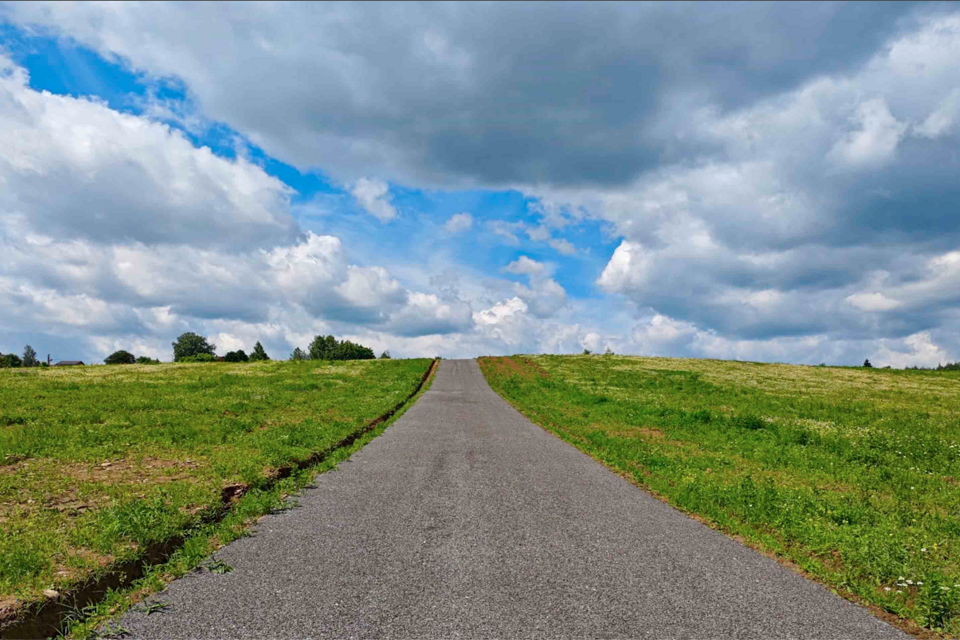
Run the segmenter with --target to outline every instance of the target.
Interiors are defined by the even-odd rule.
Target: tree
[[[380,360],[387,359],[392,359],[389,350],[385,350],[380,356]]]
[[[308,347],[310,359],[318,360],[331,359],[332,353],[338,344],[332,335],[326,337],[317,335]]]
[[[310,359],[334,360],[376,359],[375,354],[372,349],[347,340],[339,342],[331,335],[325,337],[316,335],[309,348]]]
[[[242,350],[232,351],[227,353],[224,357],[224,361],[229,362],[246,362],[250,359],[245,352],[241,349]]]
[[[136,359],[136,364],[160,364],[160,361],[157,359],[153,359],[146,356],[141,356]]]
[[[307,359],[307,354],[301,349],[298,347],[291,353],[290,360],[295,361],[301,361]]]
[[[866,368],[873,368],[873,366],[870,362],[869,359],[866,359],[863,364],[863,367]]]
[[[119,350],[104,359],[105,364],[111,365],[116,364],[135,364],[137,360],[134,355],[124,350]]]
[[[215,358],[216,345],[211,344],[203,337],[191,332],[187,332],[180,335],[176,341],[172,344],[174,352],[174,361],[178,362],[187,357],[194,356],[198,356],[205,354]]]
[[[588,349],[585,348],[583,351],[583,355],[591,355],[592,352]]]
[[[255,345],[255,346],[249,358],[250,361],[266,361],[271,360],[267,354],[259,341]]]
[[[16,368],[22,366],[22,361],[17,355],[13,354],[7,354],[0,357],[0,368]]]
[[[37,356],[36,352],[30,345],[26,345],[24,349],[23,357],[22,362],[22,366],[27,367],[35,367],[39,366],[39,362],[36,356]]]

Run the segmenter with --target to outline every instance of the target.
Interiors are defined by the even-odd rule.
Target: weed
[[[220,559],[213,559],[203,567],[208,571],[215,574],[221,575],[233,572],[234,568]]]

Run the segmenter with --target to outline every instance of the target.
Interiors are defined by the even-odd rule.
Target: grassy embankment
[[[333,362],[270,362],[251,364],[138,365],[0,371],[0,608],[12,609],[44,599],[44,589],[66,592],[126,561],[134,560],[153,544],[179,537],[223,510],[224,497],[241,490],[255,493],[276,483],[278,472],[333,446],[397,405],[416,389],[432,361],[412,360]]]
[[[481,366],[491,386],[524,415],[675,506],[798,567],[848,597],[902,618],[901,627],[923,633],[912,624],[950,636],[960,635],[960,373],[899,371],[613,356],[481,358]]]

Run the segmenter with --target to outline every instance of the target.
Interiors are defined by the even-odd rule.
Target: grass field
[[[519,356],[480,359],[489,384],[524,415],[681,509],[795,565],[846,596],[873,605],[923,627],[950,636],[960,635],[960,374],[952,372],[897,371],[614,356]]]
[[[271,362],[244,364],[130,365],[59,369],[0,369],[0,608],[42,600],[44,589],[63,591],[121,562],[133,559],[153,544],[179,536],[222,508],[224,490],[239,486],[255,490],[274,481],[277,470],[329,448],[394,407],[416,389],[431,363],[430,359],[338,362]]]

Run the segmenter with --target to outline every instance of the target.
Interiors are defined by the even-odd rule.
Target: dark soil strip
[[[96,577],[54,600],[33,603],[19,609],[0,612],[0,639],[34,639],[47,638],[61,632],[69,618],[85,607],[101,601],[109,590],[126,587],[144,575],[147,568],[166,562],[174,552],[182,546],[187,538],[180,536],[175,538],[152,545],[138,558],[115,566],[102,576]],[[288,477],[294,469],[305,469],[321,463],[331,454],[354,443],[357,439],[373,430],[392,417],[419,393],[438,365],[438,361],[434,360],[414,390],[405,398],[388,411],[323,451],[317,452],[307,458],[276,470],[260,488],[269,489],[276,481]],[[221,496],[222,506],[202,520],[207,524],[221,520],[226,516],[232,506],[250,489],[250,485],[232,485],[224,488]]]

